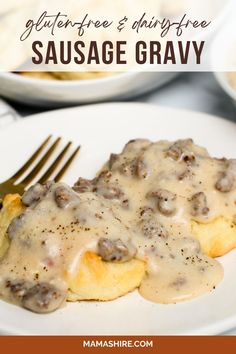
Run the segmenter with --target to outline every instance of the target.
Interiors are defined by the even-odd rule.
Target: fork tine
[[[22,184],[26,186],[28,186],[30,182],[34,179],[43,167],[50,157],[60,142],[62,138],[58,138],[48,150],[31,172],[29,173],[21,183]]]
[[[51,135],[47,137],[47,138],[42,144],[33,154],[23,166],[9,179],[15,179],[15,180],[21,177],[32,164],[36,159],[42,151],[47,144],[51,138],[52,137]]]
[[[55,183],[56,182],[60,181],[62,177],[63,177],[65,173],[68,169],[71,164],[76,156],[80,150],[81,146],[78,146],[76,150],[74,152],[70,157],[68,160],[58,173],[54,179]]]
[[[58,156],[52,164],[40,179],[38,182],[38,183],[42,184],[46,182],[51,176],[56,169],[66,153],[72,144],[72,142],[69,142],[66,146]]]

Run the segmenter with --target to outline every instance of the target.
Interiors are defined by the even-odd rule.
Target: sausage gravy
[[[26,208],[22,214],[11,222],[8,231],[11,244],[7,253],[0,263],[0,294],[2,298],[36,312],[49,312],[58,308],[66,300],[67,288],[66,277],[68,273],[76,274],[81,256],[87,251],[92,251],[100,255],[105,262],[127,262],[134,257],[147,263],[146,274],[140,285],[139,292],[145,298],[156,303],[173,303],[191,299],[213,290],[223,278],[223,269],[218,261],[203,254],[199,243],[193,236],[191,230],[191,220],[201,223],[209,223],[221,215],[234,219],[235,214],[236,188],[236,160],[219,159],[211,158],[206,150],[195,145],[191,139],[181,140],[174,142],[162,141],[155,143],[140,139],[130,141],[119,155],[112,154],[109,160],[94,180],[79,179],[72,189],[63,183],[51,183],[33,186],[23,195],[22,200]]]

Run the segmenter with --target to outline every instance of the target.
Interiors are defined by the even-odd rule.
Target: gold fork
[[[26,176],[23,180],[19,182],[19,179],[28,171],[35,161],[45,149],[52,137],[53,136],[49,136],[40,146],[27,161],[14,175],[4,182],[0,184],[0,208],[2,204],[2,200],[6,194],[12,194],[17,193],[22,195],[27,188],[31,183],[38,175],[60,143],[62,138],[60,137],[56,139],[53,143],[46,151],[39,161],[33,168]],[[47,181],[53,174],[68,151],[72,144],[70,141],[63,149],[51,164],[43,175],[38,179],[37,183],[43,183]],[[70,166],[80,149],[79,145],[69,157],[53,179],[56,182],[60,181],[63,176]]]

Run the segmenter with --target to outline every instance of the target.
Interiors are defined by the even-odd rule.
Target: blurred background
[[[32,73],[24,72],[22,73],[0,73],[0,128],[16,119],[55,108],[100,102],[116,101],[143,102],[151,104],[203,112],[223,117],[232,121],[236,120],[236,73],[191,72],[133,73],[119,73],[114,75],[110,73],[65,73],[61,72],[57,73]],[[232,57],[236,64],[236,42],[232,43],[233,54],[226,48],[221,48],[228,31],[235,33],[236,19],[236,0],[208,0],[216,6],[215,17],[217,26],[214,30],[214,38],[210,55],[215,52],[215,58],[220,44],[221,53],[225,58]],[[165,12],[169,11],[174,18],[189,0],[165,0]],[[177,2],[180,6],[176,6]]]

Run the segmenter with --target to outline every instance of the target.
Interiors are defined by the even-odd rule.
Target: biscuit
[[[9,241],[7,235],[7,229],[13,218],[17,217],[23,210],[24,208],[22,204],[20,195],[16,194],[9,194],[4,198],[3,203],[3,208],[1,209],[0,216],[0,259],[2,258],[7,250],[9,245]]]
[[[192,234],[200,243],[203,253],[213,258],[222,256],[224,255],[236,247],[236,225],[232,219],[228,219],[222,216],[221,216],[208,223],[200,223],[196,221],[192,221],[191,224]]]
[[[133,259],[127,262],[121,263],[104,262],[99,256],[91,252],[86,252],[83,256],[76,276],[72,279],[68,274],[67,277],[70,291],[68,298],[69,301],[86,300],[93,300],[106,301],[115,299],[132,291],[136,288],[140,286],[141,281],[145,273],[145,263],[137,259]]]

